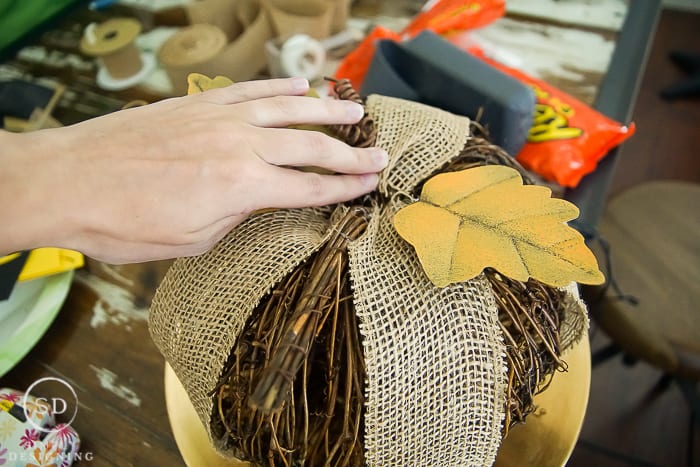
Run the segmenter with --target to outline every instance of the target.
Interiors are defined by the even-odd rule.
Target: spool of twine
[[[142,28],[138,20],[127,18],[114,18],[98,25],[92,23],[86,29],[80,44],[81,51],[87,55],[97,57],[102,63],[109,75],[115,79],[123,79],[131,77],[141,71],[143,65],[139,50],[135,46],[134,41],[140,33]]]

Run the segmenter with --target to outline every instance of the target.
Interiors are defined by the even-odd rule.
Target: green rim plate
[[[41,289],[34,298],[21,306],[0,323],[0,378],[4,375],[26,356],[44,334],[54,320],[66,298],[72,283],[74,272],[73,270],[33,280],[43,282]]]

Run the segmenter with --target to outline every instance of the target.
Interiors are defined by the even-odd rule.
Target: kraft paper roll
[[[260,12],[262,8],[259,0],[238,0],[236,4],[237,6],[235,13],[235,15],[240,24],[244,27],[253,23],[257,17]]]
[[[173,86],[175,95],[185,95],[187,88],[187,74],[197,72],[210,76],[223,75],[235,81],[244,81],[255,77],[266,67],[266,61],[263,44],[274,35],[266,14],[259,8],[255,20],[250,24],[231,42],[227,42],[226,34],[218,27],[207,24],[197,24],[180,30],[164,43],[159,52],[159,60],[166,71]]]
[[[351,0],[330,0],[332,6],[331,31],[330,29],[331,34],[336,34],[346,29],[347,24],[347,20],[349,16]]]
[[[89,25],[81,40],[80,46],[82,53],[99,58],[102,64],[112,78],[119,80],[128,78],[137,74],[142,70],[143,64],[139,50],[134,46],[134,41],[141,31],[141,24],[136,20],[128,18],[114,18],[98,25]]]
[[[253,21],[242,21],[237,12],[242,8],[240,4],[245,2],[238,0],[200,0],[190,2],[185,5],[185,10],[190,24],[210,24],[218,27],[226,34],[228,41],[231,41],[241,34],[243,25],[249,24]]]
[[[158,57],[170,80],[176,95],[186,95],[187,85],[186,77],[189,73],[194,71],[206,74],[212,74],[207,71],[213,64],[227,45],[227,38],[225,33],[217,26],[206,24],[197,24],[184,28],[177,32],[166,41],[159,50]]]
[[[264,5],[270,16],[271,21],[276,32],[275,37],[289,37],[295,34],[306,34],[316,39],[323,39],[330,35],[334,12],[333,3],[326,0],[264,0]]]

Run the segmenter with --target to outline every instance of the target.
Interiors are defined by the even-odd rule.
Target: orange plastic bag
[[[382,39],[390,39],[398,42],[401,38],[400,34],[381,26],[376,26],[353,51],[346,55],[336,70],[335,75],[336,79],[348,79],[356,90],[359,90],[367,72],[375,51],[375,41]],[[331,87],[334,84],[330,83]]]
[[[570,188],[576,187],[583,176],[594,171],[599,161],[613,148],[634,134],[635,124],[623,125],[607,117],[584,103],[553,86],[541,80],[534,78],[519,70],[508,67],[485,56],[477,50],[470,51],[500,70],[531,86],[535,92],[536,102],[533,124],[529,132],[527,142],[516,157],[523,166],[548,180]]]
[[[419,13],[401,33],[403,37],[410,38],[425,30],[429,30],[439,34],[445,34],[455,31],[460,31],[482,27],[501,17],[505,14],[505,0],[486,0],[476,1],[454,0],[439,0],[423,12]]]
[[[338,67],[334,76],[339,79],[349,79],[354,88],[359,90],[373,57],[375,48],[374,43],[380,39],[387,39],[398,41],[412,37],[427,29],[439,34],[448,34],[452,32],[477,28],[489,23],[505,14],[505,0],[483,0],[475,1],[453,0],[438,0],[425,11],[419,13],[405,29],[399,33],[380,26],[375,27],[354,50],[345,57]]]

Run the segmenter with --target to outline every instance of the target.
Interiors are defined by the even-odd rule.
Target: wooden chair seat
[[[669,374],[692,380],[700,380],[700,185],[682,182],[661,181],[644,183],[612,198],[599,225],[600,234],[610,243],[612,274],[624,293],[634,296],[639,302],[635,305],[616,296],[609,287],[602,299],[594,296],[598,291],[590,289],[584,291],[593,318],[603,330],[624,353],[657,366]]]

